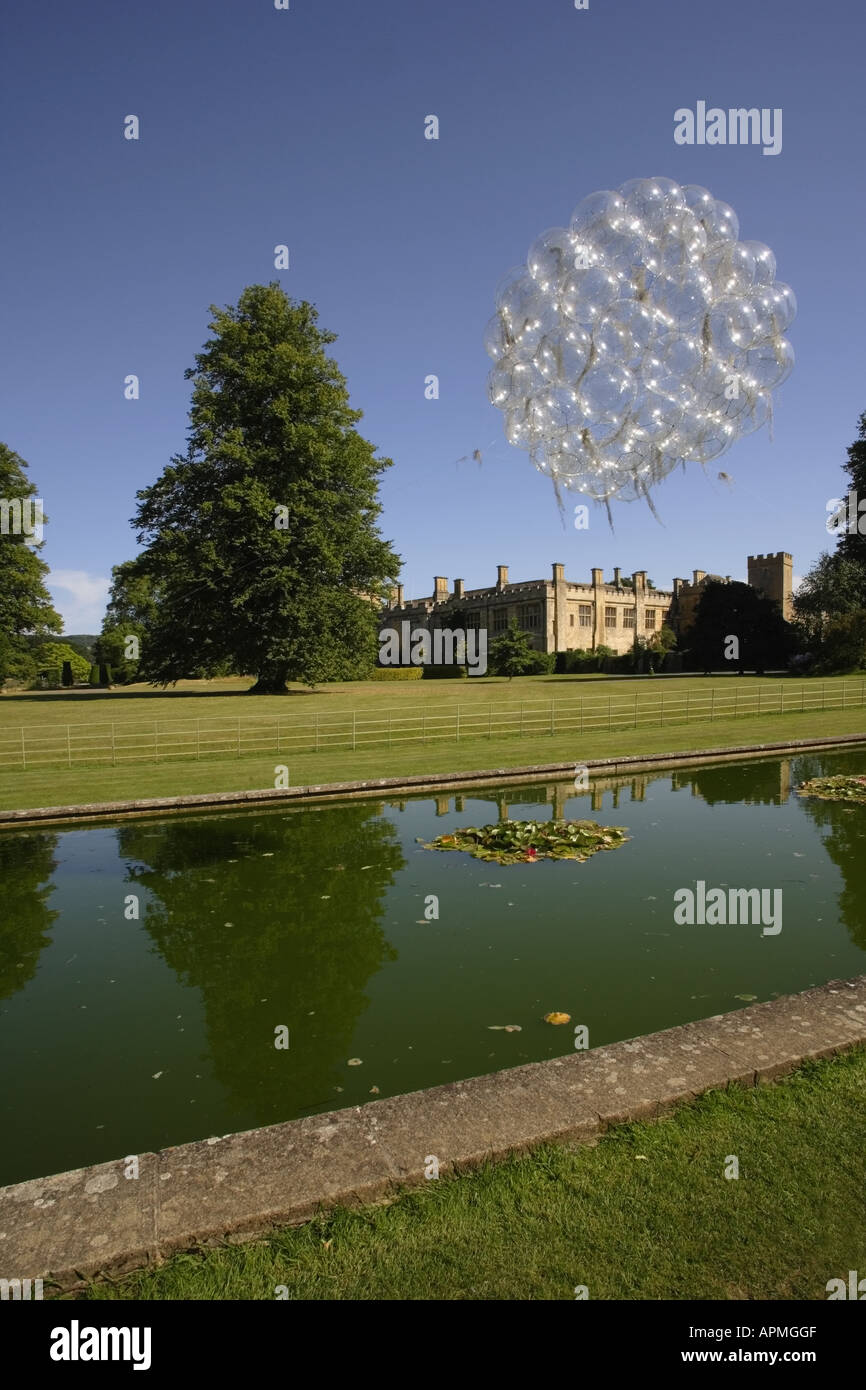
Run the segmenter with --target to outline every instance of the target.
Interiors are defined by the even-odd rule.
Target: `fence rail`
[[[472,739],[521,738],[620,731],[751,716],[861,707],[866,703],[866,681],[780,682],[742,690],[734,680],[723,686],[676,694],[673,688],[581,699],[413,709],[394,708],[372,713],[352,711],[294,719],[287,716],[250,716],[171,721],[108,722],[25,726],[0,732],[0,770],[98,766],[276,754],[283,757],[312,752],[341,751]]]

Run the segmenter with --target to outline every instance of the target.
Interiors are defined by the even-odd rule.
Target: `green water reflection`
[[[742,995],[764,998],[864,972],[866,951],[866,810],[796,797],[791,787],[821,772],[864,771],[866,754],[850,752],[714,766],[614,780],[575,796],[569,781],[445,797],[145,820],[78,829],[16,832],[0,836],[0,1058],[0,1183],[339,1107],[569,1052],[573,1030],[543,1024],[542,1014],[561,1009],[588,1028],[592,1046],[740,1007]],[[510,816],[587,816],[628,827],[629,844],[586,861],[491,867],[461,854],[431,854],[416,843],[454,827]],[[673,921],[673,893],[699,879],[710,885],[782,889],[785,915],[779,936],[763,937],[760,925],[678,926]],[[289,1050],[273,1047],[278,1026],[289,1028]],[[424,918],[431,897],[438,899],[438,920]]]

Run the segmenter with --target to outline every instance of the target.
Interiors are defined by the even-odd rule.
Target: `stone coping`
[[[829,1057],[866,1041],[866,975],[612,1045],[307,1118],[138,1155],[138,1178],[127,1178],[128,1158],[0,1188],[0,1278],[41,1278],[69,1292],[87,1281],[155,1265],[176,1252],[226,1240],[234,1243],[265,1235],[279,1225],[303,1223],[327,1207],[388,1200],[402,1187],[423,1184],[429,1156],[438,1158],[440,1173],[457,1172],[549,1141],[589,1143],[615,1123],[653,1120],[707,1090],[737,1083],[749,1086],[785,1075],[806,1059]]]
[[[563,762],[517,767],[415,775],[373,780],[290,787],[283,789],[260,789],[52,807],[0,810],[0,830],[31,824],[170,813],[176,811],[217,809],[274,804],[300,804],[313,801],[371,798],[381,799],[382,793],[437,791],[490,784],[524,783],[529,780],[571,776],[578,765],[597,775],[614,775],[694,765],[700,763],[745,759],[866,743],[866,732],[798,740],[624,756],[613,758]]]

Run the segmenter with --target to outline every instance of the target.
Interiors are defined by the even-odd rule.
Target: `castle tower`
[[[747,583],[766,597],[773,599],[780,604],[782,615],[786,621],[791,621],[793,616],[792,590],[793,586],[793,563],[791,554],[784,552],[778,552],[747,557],[748,574]]]

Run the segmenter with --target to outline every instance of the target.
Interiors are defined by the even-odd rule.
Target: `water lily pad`
[[[811,779],[797,787],[798,794],[804,797],[847,802],[866,806],[866,776],[838,775]]]
[[[543,859],[567,859],[583,861],[598,851],[619,848],[627,839],[624,827],[604,827],[593,821],[526,821],[504,820],[496,824],[479,827],[466,827],[423,844],[426,849],[464,851],[483,861],[492,861],[500,864],[535,863]]]

